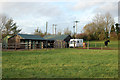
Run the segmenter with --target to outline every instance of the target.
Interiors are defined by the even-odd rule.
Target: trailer
[[[71,48],[72,47],[83,47],[83,39],[70,39],[69,47]]]

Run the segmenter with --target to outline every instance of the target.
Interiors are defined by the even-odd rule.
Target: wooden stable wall
[[[43,41],[39,41],[31,40],[24,40],[22,39],[20,43],[15,44],[11,44],[9,45],[9,49],[13,48],[20,49],[41,49],[45,46],[43,46]]]
[[[54,42],[54,48],[67,48],[67,43],[66,42],[61,40],[58,40]]]
[[[9,39],[8,40],[8,49],[13,49],[11,48],[18,49],[38,49],[36,48],[40,49],[43,48],[43,42],[44,42],[46,41],[34,40],[30,40],[24,39],[18,35],[17,35],[15,36],[14,36]]]
[[[23,39],[19,36],[18,35],[14,36],[9,39],[8,40],[8,48],[20,48],[20,44],[19,46],[20,42],[20,39]]]

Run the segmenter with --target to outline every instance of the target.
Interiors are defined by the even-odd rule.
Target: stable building
[[[47,40],[48,46],[47,44],[48,47],[57,48],[65,48],[69,47],[69,43],[70,39],[71,39],[73,38],[69,35],[47,35],[43,37],[43,38]]]
[[[43,44],[44,45],[45,42],[46,44],[46,40],[40,36],[38,35],[22,34],[18,34],[16,35],[11,36],[8,40],[8,48],[11,49],[9,48],[22,49],[35,49],[40,48],[38,49],[44,48]]]

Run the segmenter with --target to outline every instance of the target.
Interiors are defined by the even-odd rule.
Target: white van
[[[73,46],[78,47],[83,47],[83,39],[70,39],[69,47],[75,47]]]

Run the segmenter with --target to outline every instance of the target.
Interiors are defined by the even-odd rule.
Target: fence
[[[99,43],[95,42],[87,42],[87,46],[88,50],[90,48],[94,48],[105,49],[103,48],[112,49],[118,49],[118,43],[117,42],[115,43],[109,43],[108,46],[105,46],[104,42]]]
[[[67,43],[63,41],[56,41],[54,42],[50,43],[52,42],[48,42],[34,43],[19,43],[15,44],[9,43],[7,49],[37,49],[50,48],[68,48],[69,47],[68,43]],[[107,48],[108,49],[118,49],[118,43],[110,43],[109,42],[108,47],[105,47],[104,43],[90,42],[86,42],[87,44],[85,48],[90,49],[90,48],[101,49]],[[3,47],[4,49],[4,44]]]
[[[14,43],[9,43],[8,45],[8,49],[42,49],[44,47],[43,44],[44,43],[37,43],[39,44],[33,43],[34,44],[28,43],[20,43],[12,44]],[[4,47],[4,46],[3,45],[3,47]]]
[[[47,42],[35,43],[15,43],[17,44],[13,43],[9,43],[7,49],[37,49],[50,48],[67,48],[67,43],[63,41],[57,41],[50,43],[51,42]],[[3,45],[3,48],[6,48],[4,46],[6,45]]]

